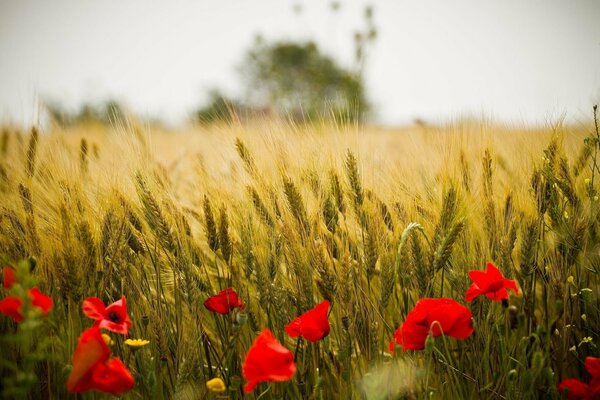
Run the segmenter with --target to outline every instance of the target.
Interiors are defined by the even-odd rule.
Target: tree
[[[219,121],[231,122],[233,116],[240,117],[246,117],[251,111],[244,105],[238,101],[230,98],[225,95],[217,89],[213,89],[208,93],[209,100],[207,104],[194,112],[193,119],[197,122],[203,124],[210,124]]]
[[[299,43],[289,42],[277,42],[270,44],[258,39],[247,54],[242,69],[249,92],[249,103],[255,107],[270,107],[280,114],[298,120],[312,120],[322,118],[328,119],[332,117],[338,120],[349,121],[363,120],[369,110],[363,83],[359,75],[341,67],[330,57],[322,53],[314,42]]]

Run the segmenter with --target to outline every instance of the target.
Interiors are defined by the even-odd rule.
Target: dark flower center
[[[120,317],[119,314],[113,311],[108,313],[108,317],[111,322],[115,322],[115,323],[120,321]]]

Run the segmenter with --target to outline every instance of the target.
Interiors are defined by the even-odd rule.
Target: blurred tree
[[[209,93],[209,100],[207,104],[194,112],[193,119],[202,124],[209,124],[218,121],[223,121],[230,122],[234,116],[247,116],[247,114],[251,112],[247,107],[240,102],[230,98],[225,95],[217,89],[212,89]]]
[[[78,124],[93,123],[97,123],[107,125],[123,124],[133,116],[126,112],[122,105],[117,101],[113,99],[109,99],[98,105],[87,103],[82,104],[77,112],[71,112],[66,109],[59,103],[48,99],[45,103],[45,109],[52,121],[59,125],[64,127]]]
[[[330,57],[322,53],[314,42],[302,43],[284,42],[267,43],[258,37],[254,45],[246,55],[242,70],[249,92],[249,103],[256,107],[270,107],[280,114],[298,120],[313,120],[317,118],[334,118],[339,121],[354,121],[364,119],[368,111],[368,105],[362,80],[357,73],[342,68]]]

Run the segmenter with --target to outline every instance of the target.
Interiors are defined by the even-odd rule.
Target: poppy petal
[[[23,322],[23,316],[21,312],[22,307],[23,303],[19,297],[15,296],[10,296],[0,300],[0,313],[1,313],[13,318],[17,323]]]
[[[94,389],[115,395],[119,395],[132,389],[135,385],[134,379],[130,372],[119,358],[112,358],[105,364],[99,364],[93,371],[92,377]]]
[[[570,400],[586,399],[587,397],[589,388],[588,385],[577,379],[566,379],[561,382],[558,386],[558,390],[561,395],[567,394],[567,398]]]
[[[481,290],[477,284],[473,283],[469,288],[466,293],[466,300],[467,302],[471,302],[477,297],[483,294]]]
[[[15,284],[17,280],[16,277],[16,273],[15,269],[9,266],[5,266],[4,268],[3,266],[3,285],[5,289],[9,289]]]
[[[67,389],[71,392],[82,392],[93,388],[93,375],[94,369],[97,365],[105,362],[110,355],[110,350],[101,335],[100,330],[95,326],[84,331],[81,335],[79,339],[73,355],[73,367],[67,381]]]
[[[113,332],[124,335],[127,335],[131,322],[127,323],[128,322],[120,322],[122,323],[113,322],[107,319],[102,319],[94,323],[94,326],[99,328],[106,329]]]
[[[107,317],[106,308],[102,300],[96,297],[89,297],[82,303],[82,308],[85,315],[90,318],[95,320],[99,320],[103,319]]]
[[[503,279],[503,277],[501,271],[492,263],[487,263],[486,268],[486,278],[492,280],[496,280]]]
[[[493,292],[489,292],[485,293],[486,297],[494,301],[501,301],[504,299],[508,299],[508,291],[504,288],[502,288],[498,290]]]
[[[301,319],[298,317],[299,318],[295,318],[292,322],[285,326],[285,330],[288,335],[293,338],[300,336],[302,333],[301,325],[302,325]]]
[[[486,281],[486,272],[477,270],[473,270],[468,272],[469,277],[476,283],[478,284],[482,283]]]
[[[508,279],[504,279],[503,282],[504,282],[504,286],[506,289],[510,289],[514,291],[515,294],[518,294],[518,288],[515,280]]]
[[[585,360],[585,367],[589,374],[593,377],[600,377],[600,358],[591,357],[587,356]]]
[[[248,352],[244,361],[242,369],[242,374],[248,383],[244,386],[244,392],[249,392],[253,390],[258,383],[265,381],[285,381],[291,379],[296,370],[292,354],[289,350],[282,346],[268,329],[264,329],[257,337]]]
[[[330,326],[328,318],[328,313],[330,302],[325,300],[312,309],[304,313],[299,317],[294,319],[291,323],[285,326],[286,332],[292,337],[302,336],[307,340],[311,342],[319,341],[328,335],[330,331]]]
[[[229,313],[229,309],[226,303],[223,302],[220,298],[213,296],[214,297],[209,297],[204,303],[205,308],[206,308],[211,311],[220,314],[225,315]]]
[[[465,339],[473,333],[472,316],[470,309],[451,299],[443,298],[436,299],[420,299],[415,306],[408,314],[404,322],[401,326],[395,333],[395,341],[406,350],[420,350],[424,349],[427,337],[431,331],[434,337],[443,334],[459,339]],[[389,348],[393,350],[393,343]]]
[[[489,299],[499,302],[508,298],[508,294],[507,289],[513,290],[518,295],[518,289],[516,285],[516,281],[504,278],[500,270],[492,263],[487,263],[486,272],[474,270],[468,272],[469,277],[472,279],[473,283],[467,291],[466,296],[467,302],[471,302],[475,298],[482,295],[486,295]]]
[[[48,313],[51,309],[53,305],[53,300],[48,296],[40,292],[39,288],[34,287],[27,292],[32,299],[32,304],[40,309],[44,315]]]
[[[228,314],[232,310],[236,308],[243,309],[244,305],[236,292],[231,288],[226,288],[221,291],[216,295],[209,297],[204,303],[205,308],[213,312],[224,315]]]

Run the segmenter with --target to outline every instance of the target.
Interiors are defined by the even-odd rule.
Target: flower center
[[[120,321],[120,317],[119,314],[113,311],[114,312],[109,312],[108,316],[110,321],[115,323]]]

